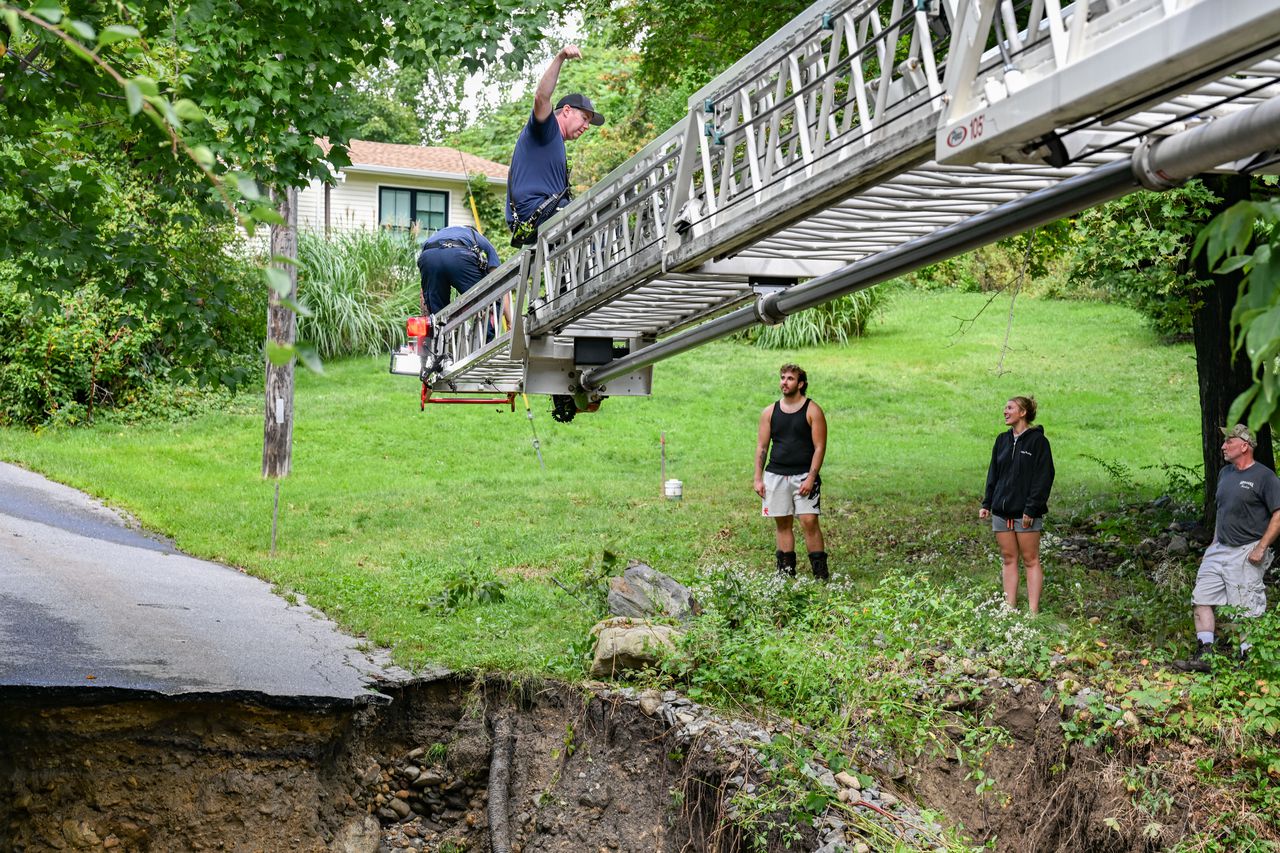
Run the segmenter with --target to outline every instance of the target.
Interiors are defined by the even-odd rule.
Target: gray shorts
[[[1240,607],[1245,617],[1258,617],[1266,611],[1266,600],[1262,577],[1274,558],[1273,549],[1267,549],[1260,565],[1249,563],[1248,556],[1257,543],[1235,546],[1213,542],[1205,552],[1198,572],[1192,598],[1193,605],[1227,606]]]
[[[808,474],[783,475],[765,471],[764,475],[765,493],[762,503],[762,517],[783,517],[797,515],[819,515],[820,510],[821,477],[816,479],[814,488],[808,496],[801,496],[798,491]]]
[[[1020,533],[1033,532],[1043,532],[1043,517],[1034,518],[1031,526],[1025,527],[1022,522],[1022,515],[1016,518],[1012,530],[1008,526],[1008,519],[991,513],[992,525],[992,529],[994,533],[1010,532]]]

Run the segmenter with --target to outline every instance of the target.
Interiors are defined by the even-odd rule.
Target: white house
[[[371,229],[382,227],[407,228],[416,221],[424,235],[449,225],[475,225],[467,195],[466,176],[481,175],[505,195],[508,167],[453,148],[416,146],[352,140],[348,144],[351,164],[338,172],[336,183],[328,185],[316,180],[299,192],[298,211],[299,227],[317,231]],[[327,152],[329,143],[321,139],[320,144]]]

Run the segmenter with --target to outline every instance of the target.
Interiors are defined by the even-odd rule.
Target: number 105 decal
[[[958,126],[952,129],[947,138],[948,147],[955,148],[965,143],[967,139],[977,140],[982,137],[984,126],[984,115],[976,115],[967,124]]]

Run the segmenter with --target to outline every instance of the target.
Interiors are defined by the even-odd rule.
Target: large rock
[[[338,833],[330,848],[338,853],[377,853],[380,847],[381,837],[381,827],[378,821],[371,815],[363,815],[346,826]]]
[[[609,613],[613,615],[642,619],[654,616],[665,616],[685,622],[702,611],[690,590],[670,577],[643,563],[632,562],[620,577],[611,578],[607,602]]]
[[[683,633],[673,627],[625,617],[616,617],[599,622],[592,630],[592,634],[598,637],[591,672],[594,678],[610,677],[621,671],[640,669],[657,663],[666,652],[674,649],[675,640]]]

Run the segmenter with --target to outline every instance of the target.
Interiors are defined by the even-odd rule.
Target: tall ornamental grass
[[[795,349],[826,344],[847,344],[850,339],[864,336],[873,317],[883,308],[885,297],[880,287],[871,287],[790,316],[778,326],[755,326],[740,334],[742,339],[764,349]]]
[[[417,242],[411,234],[385,230],[355,231],[327,235],[303,231],[299,236],[299,294],[313,316],[299,318],[299,337],[315,346],[322,359],[350,355],[375,355],[403,342],[403,319],[418,312],[420,303],[420,282],[416,264]]]

